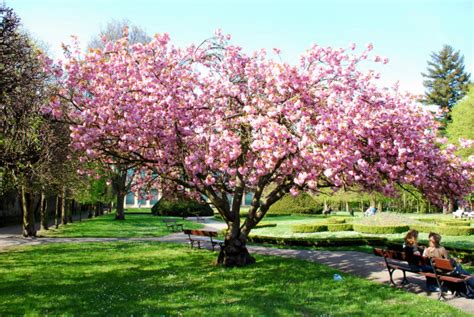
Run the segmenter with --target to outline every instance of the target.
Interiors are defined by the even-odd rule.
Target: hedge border
[[[353,227],[354,231],[361,232],[359,233],[381,234],[389,234],[402,233],[408,231],[410,227],[407,225],[390,225],[380,226],[372,225],[358,224],[354,224]]]
[[[306,238],[284,237],[258,236],[260,235],[250,235],[248,238],[249,242],[256,243],[265,243],[281,245],[292,246],[341,246],[362,245],[377,246],[386,245],[388,240],[386,238],[370,237],[337,238]]]

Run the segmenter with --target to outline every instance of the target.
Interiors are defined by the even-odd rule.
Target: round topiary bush
[[[158,216],[173,216],[180,217],[197,216],[195,215],[204,216],[212,216],[213,212],[212,208],[206,203],[201,203],[191,199],[184,197],[173,200],[168,198],[162,197],[151,209],[153,215]]]
[[[401,233],[409,230],[409,226],[407,225],[376,225],[378,226],[361,224],[357,224],[353,224],[353,230],[361,233],[382,234],[390,234]]]
[[[308,233],[321,232],[328,231],[328,225],[326,224],[314,224],[308,225],[302,224],[300,225],[293,225],[291,228],[293,233]]]
[[[323,206],[313,199],[313,197],[307,193],[301,193],[297,196],[292,196],[291,194],[287,194],[282,198],[270,207],[267,214],[278,214],[282,215],[297,214],[322,214]]]
[[[345,231],[352,231],[353,229],[353,224],[347,223],[341,223],[339,224],[328,224],[328,231],[332,232]]]

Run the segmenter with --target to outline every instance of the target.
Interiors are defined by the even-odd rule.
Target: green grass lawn
[[[49,237],[160,237],[171,233],[162,220],[165,218],[174,218],[172,217],[162,217],[147,215],[126,215],[126,220],[120,221],[114,219],[115,214],[109,214],[102,216],[84,220],[80,222],[76,222],[62,226],[57,229],[52,229],[45,231],[40,231],[38,235]],[[176,218],[179,223],[183,223],[185,228],[196,229],[201,228],[202,224]]]
[[[0,253],[0,311],[2,315],[34,315],[119,316],[143,315],[180,316],[401,316],[469,316],[464,313],[444,303],[339,272],[326,266],[306,261],[267,256],[256,256],[257,263],[248,267],[228,269],[211,265],[217,254],[206,250],[193,250],[181,245],[147,242],[119,242],[112,243],[52,244],[11,249]],[[334,272],[343,275],[343,281],[333,281]]]

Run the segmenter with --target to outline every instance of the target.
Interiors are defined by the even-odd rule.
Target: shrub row
[[[474,227],[462,226],[451,226],[447,225],[443,226],[429,225],[412,225],[410,229],[414,229],[420,232],[427,233],[434,232],[438,233],[442,235],[457,236],[471,235],[474,234]]]
[[[470,221],[468,220],[440,220],[436,222],[437,224],[453,226],[470,226]]]
[[[306,233],[321,232],[328,231],[328,224],[316,224],[308,225],[303,224],[299,225],[293,225],[291,228],[294,233]]]
[[[254,227],[257,228],[264,228],[271,227],[275,227],[278,225],[275,223],[261,223],[259,224],[258,224]]]
[[[324,220],[326,221],[325,222],[329,224],[341,224],[346,222],[346,218],[328,218]]]
[[[328,231],[334,232],[343,231],[352,231],[353,229],[353,224],[347,223],[342,223],[340,224],[328,224]]]
[[[354,224],[353,227],[354,231],[361,232],[361,233],[380,234],[390,234],[401,233],[409,230],[409,226],[407,225],[393,225],[377,226],[361,224]]]
[[[307,233],[322,232],[329,231],[333,232],[344,231],[352,231],[353,229],[353,225],[349,223],[322,223],[320,224],[315,224],[307,225],[303,224],[299,225],[293,225],[291,228],[293,233]]]
[[[369,237],[338,238],[333,237],[331,238],[315,238],[277,237],[260,236],[256,235],[249,235],[249,241],[255,243],[264,243],[284,245],[291,246],[338,246],[361,245],[380,246],[387,244],[387,239],[383,238]]]

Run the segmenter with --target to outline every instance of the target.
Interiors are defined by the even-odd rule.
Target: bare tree
[[[151,37],[147,35],[147,34],[141,27],[131,24],[129,20],[124,19],[122,20],[113,20],[107,23],[106,27],[100,31],[100,32],[97,36],[93,37],[88,46],[88,48],[96,48],[103,49],[106,43],[111,41],[115,41],[123,37],[123,32],[125,28],[128,28],[129,44],[143,43],[147,43],[151,41]]]

